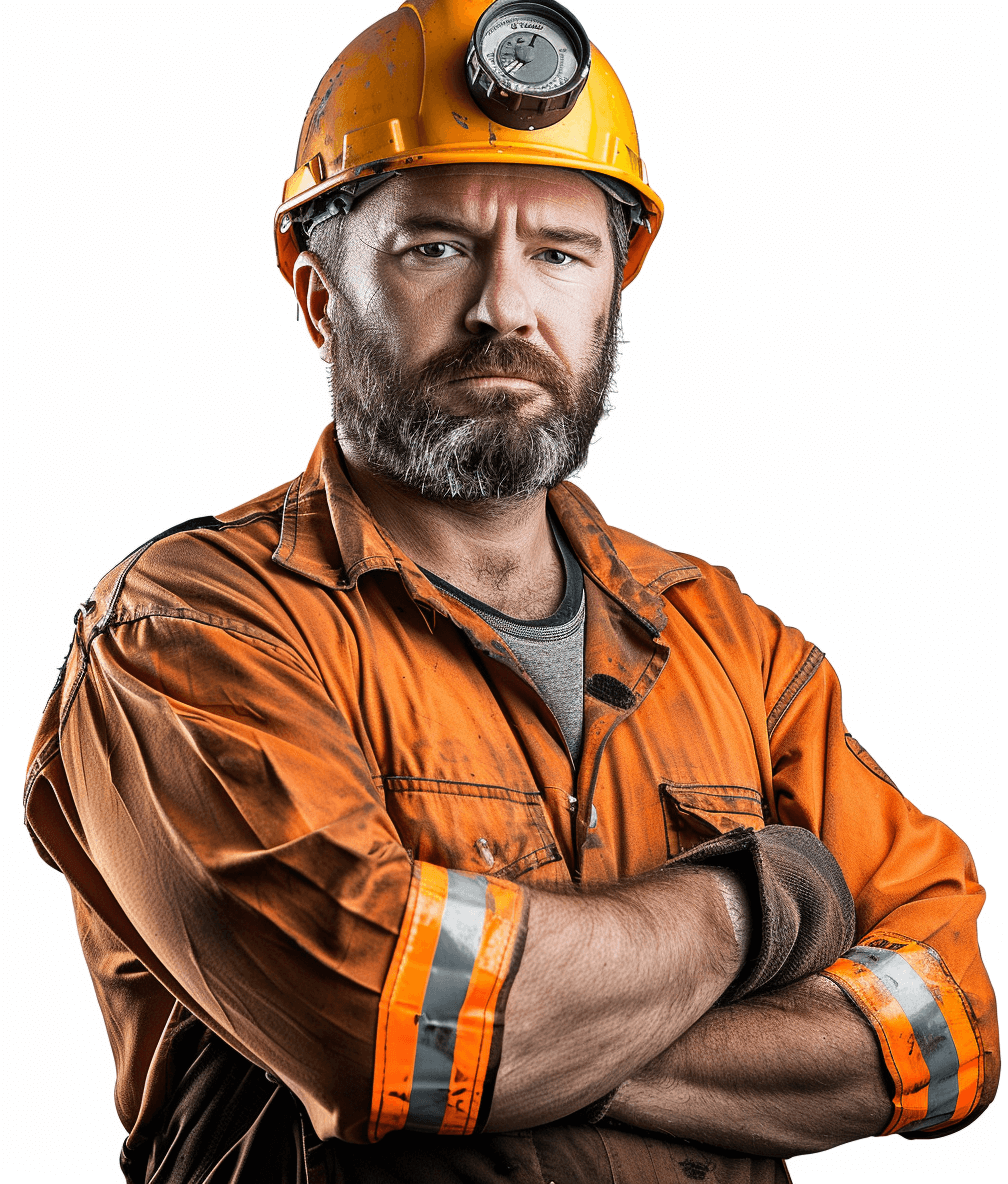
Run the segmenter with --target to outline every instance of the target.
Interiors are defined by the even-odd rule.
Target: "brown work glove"
[[[751,911],[754,949],[735,981],[721,1001],[730,1003],[758,991],[789,984],[827,967],[852,946],[855,934],[855,911],[851,894],[836,859],[812,832],[802,827],[771,825],[761,830],[740,827],[674,857],[673,863],[727,868],[739,875],[745,886]]]

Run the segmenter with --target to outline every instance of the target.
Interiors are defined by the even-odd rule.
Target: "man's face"
[[[412,170],[384,184],[349,214],[342,229],[342,263],[330,281],[328,358],[336,426],[344,447],[371,470],[436,499],[518,498],[555,485],[583,464],[597,423],[602,416],[615,361],[618,304],[605,197],[592,182],[570,171],[546,167],[475,165]]]

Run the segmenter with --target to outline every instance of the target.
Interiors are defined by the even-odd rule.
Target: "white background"
[[[1003,477],[1004,311],[1002,33],[998,4],[625,4],[582,0],[574,7],[627,85],[652,182],[666,201],[666,223],[641,276],[626,292],[620,390],[581,481],[612,523],[731,567],[743,587],[825,649],[844,681],[846,723],[919,807],[947,819],[968,841],[992,898],[981,919],[981,943],[994,985],[1005,985],[1004,711]],[[275,264],[270,227],[313,87],[339,49],[390,3],[349,4],[87,6],[21,5],[5,13],[3,182],[6,573],[3,583],[4,955],[3,1172],[11,1180],[115,1181],[122,1135],[112,1106],[112,1059],[76,937],[65,884],[38,860],[21,825],[20,785],[35,726],[70,638],[73,613],[99,576],[139,542],[181,519],[227,509],[303,469],[328,412],[323,373]],[[877,1140],[790,1163],[795,1181],[846,1181],[865,1172],[891,1183],[994,1178],[999,1104],[974,1126],[946,1141]]]

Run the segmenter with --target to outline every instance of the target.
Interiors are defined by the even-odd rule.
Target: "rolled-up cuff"
[[[416,864],[399,938],[380,1000],[369,1138],[375,1140],[401,1127],[441,1134],[470,1134],[482,1128],[488,1114],[500,1054],[506,998],[520,959],[526,930],[526,901],[522,889],[507,881],[459,872],[422,862]]]
[[[879,1040],[882,1055],[893,1082],[893,1117],[882,1134],[937,1130],[957,1124],[970,1114],[979,1101],[983,1082],[983,1044],[971,1006],[936,950],[895,933],[875,930],[823,972],[851,998],[872,1025]]]

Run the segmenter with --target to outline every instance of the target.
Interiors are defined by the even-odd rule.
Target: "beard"
[[[412,372],[402,369],[382,332],[357,317],[342,297],[333,324],[333,341],[329,377],[336,433],[373,473],[403,485],[434,501],[520,500],[557,485],[584,465],[597,425],[609,409],[608,396],[616,365],[619,338],[618,297],[614,297],[609,317],[597,319],[589,364],[578,374],[571,374],[554,356],[521,339],[488,335],[448,348]],[[460,416],[444,410],[444,386],[449,382],[486,375],[487,371],[537,383],[549,396],[545,409],[528,410],[529,397],[503,385],[469,393],[474,412]]]

